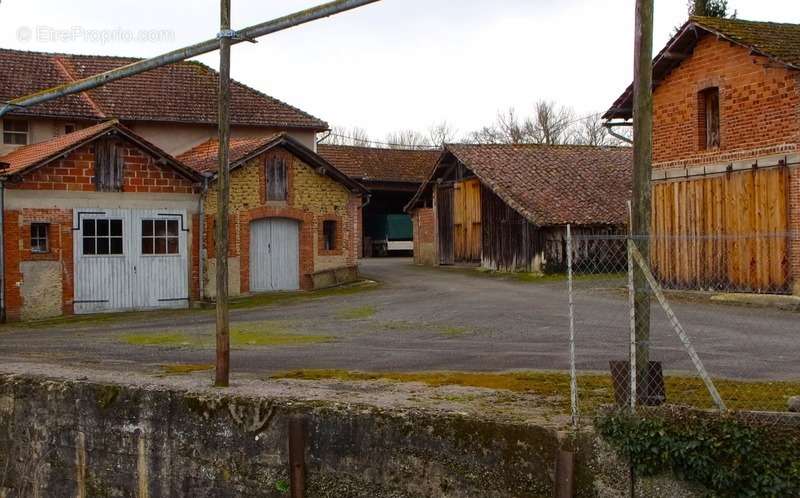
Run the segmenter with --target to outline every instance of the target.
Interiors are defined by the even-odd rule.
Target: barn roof
[[[251,138],[234,138],[230,139],[229,159],[231,169],[235,169],[267,151],[277,147],[283,147],[317,170],[331,177],[353,190],[366,194],[367,190],[359,183],[331,164],[322,157],[286,133],[279,133],[273,135]],[[218,169],[218,162],[219,140],[211,139],[178,156],[180,161],[199,173],[204,174],[215,174]]]
[[[14,110],[13,115],[73,119],[100,120],[115,118],[125,121],[142,121],[202,124],[217,124],[217,104],[218,72],[196,61],[185,61],[162,67],[108,84],[93,90],[60,98],[28,108]],[[0,49],[0,101],[6,101],[113,69],[142,60],[135,58],[48,53]],[[309,129],[319,131],[329,128],[327,123],[285,103],[238,82],[232,82],[231,119],[233,125]]]
[[[653,79],[655,87],[692,52],[698,41],[706,35],[714,35],[749,50],[753,54],[766,57],[776,63],[794,69],[800,69],[800,24],[777,23],[692,16],[653,60]],[[603,119],[632,119],[633,88],[631,84],[604,115]]]
[[[411,209],[445,168],[451,156],[471,171],[489,188],[505,202],[534,224],[541,226],[568,224],[584,225],[625,223],[627,219],[627,201],[631,198],[632,170],[632,150],[627,147],[602,147],[567,145],[552,146],[529,144],[499,144],[485,145],[456,144],[447,146],[435,170],[407,207]]]
[[[412,183],[419,184],[425,181],[435,165],[440,155],[441,150],[413,150],[319,144],[318,153],[337,168],[352,178],[362,181]]]
[[[198,181],[200,176],[172,156],[120,124],[118,120],[109,120],[90,127],[34,144],[21,147],[0,158],[0,164],[6,165],[0,172],[1,176],[6,177],[14,175],[22,175],[32,170],[43,166],[101,137],[111,134],[119,135],[134,143],[152,155],[193,181]]]

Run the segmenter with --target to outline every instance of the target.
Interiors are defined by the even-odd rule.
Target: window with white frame
[[[82,222],[82,243],[83,255],[93,256],[112,255],[123,255],[123,224],[121,219],[84,219]]]
[[[48,236],[49,223],[31,223],[31,251],[34,253],[46,253],[49,251]]]
[[[147,220],[142,220],[142,228],[141,243],[143,255],[175,255],[179,254],[179,224],[177,219],[149,219]]]
[[[28,145],[29,125],[28,121],[15,119],[5,119],[3,122],[3,143],[7,145]]]

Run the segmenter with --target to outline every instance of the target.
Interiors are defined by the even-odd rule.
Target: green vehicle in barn
[[[364,255],[382,256],[413,251],[413,226],[410,216],[403,214],[375,214],[366,216],[364,226],[366,246]]]

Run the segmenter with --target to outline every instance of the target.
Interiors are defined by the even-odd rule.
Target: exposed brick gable
[[[92,142],[71,152],[64,158],[50,163],[23,176],[20,182],[7,182],[7,188],[14,189],[43,190],[96,191],[93,179],[95,174],[95,149]],[[123,147],[123,192],[170,193],[191,193],[196,191],[192,181],[184,177],[171,168],[157,164],[153,157],[145,153],[134,145],[120,140],[119,145]]]
[[[754,56],[745,48],[707,35],[698,42],[692,55],[666,77],[654,92],[654,161],[656,168],[662,163],[692,158],[691,163],[707,162],[713,156],[792,143],[800,142],[800,73],[782,66],[768,65],[766,58]],[[721,144],[718,150],[705,150],[701,147],[699,115],[702,111],[698,97],[699,92],[710,87],[718,87],[720,94],[720,126]]]

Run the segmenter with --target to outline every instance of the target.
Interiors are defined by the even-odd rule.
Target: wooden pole
[[[653,19],[654,0],[636,0],[634,72],[633,138],[634,158],[632,213],[632,233],[639,252],[645,261],[649,261],[649,242],[651,206],[652,132],[653,127],[652,86]],[[648,393],[648,385],[650,326],[650,296],[648,292],[648,283],[642,270],[637,265],[634,269],[634,305],[636,336],[636,352],[637,398]]]
[[[215,385],[219,387],[229,387],[229,368],[230,352],[228,290],[228,254],[229,184],[230,94],[230,64],[231,42],[230,17],[230,0],[220,0],[220,56],[218,106],[218,138],[219,142],[218,153],[217,202],[216,243],[216,360]]]

